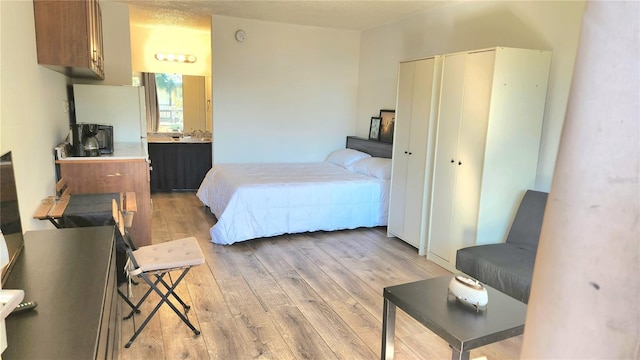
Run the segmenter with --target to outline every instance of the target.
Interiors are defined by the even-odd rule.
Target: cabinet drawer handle
[[[105,176],[110,177],[122,176],[122,174],[118,173],[114,173],[116,174],[108,174]]]
[[[453,159],[451,159],[451,163],[454,163],[456,161]]]
[[[463,163],[460,161],[459,160],[458,165],[461,165]]]

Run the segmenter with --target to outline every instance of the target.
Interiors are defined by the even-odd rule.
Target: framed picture
[[[379,140],[380,130],[381,118],[379,117],[371,117],[371,122],[370,126],[369,139],[378,141]]]
[[[380,123],[379,134],[379,141],[383,142],[392,143],[393,139],[395,119],[395,110],[380,110],[380,114],[379,118],[381,119]]]

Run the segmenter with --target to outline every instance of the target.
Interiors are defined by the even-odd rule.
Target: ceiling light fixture
[[[197,60],[196,56],[192,55],[184,54],[162,53],[161,54],[160,52],[155,54],[155,58],[160,61],[168,61],[186,63],[195,63]]]

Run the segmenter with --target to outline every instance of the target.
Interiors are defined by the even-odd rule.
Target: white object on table
[[[488,301],[488,294],[486,288],[478,280],[461,275],[456,275],[451,280],[449,284],[449,292],[461,301],[474,306],[477,311],[479,307],[487,306]]]
[[[0,341],[0,355],[7,347],[7,341],[5,323],[6,318],[20,303],[24,297],[24,290],[17,290],[1,289],[1,284],[0,286]],[[0,272],[9,262],[9,258],[8,251],[5,239],[1,231],[0,232]]]

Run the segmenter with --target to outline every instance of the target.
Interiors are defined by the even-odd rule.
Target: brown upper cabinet
[[[104,79],[104,68],[101,9],[97,0],[64,1],[34,0],[34,13],[38,64],[42,65],[71,77],[99,79]]]

